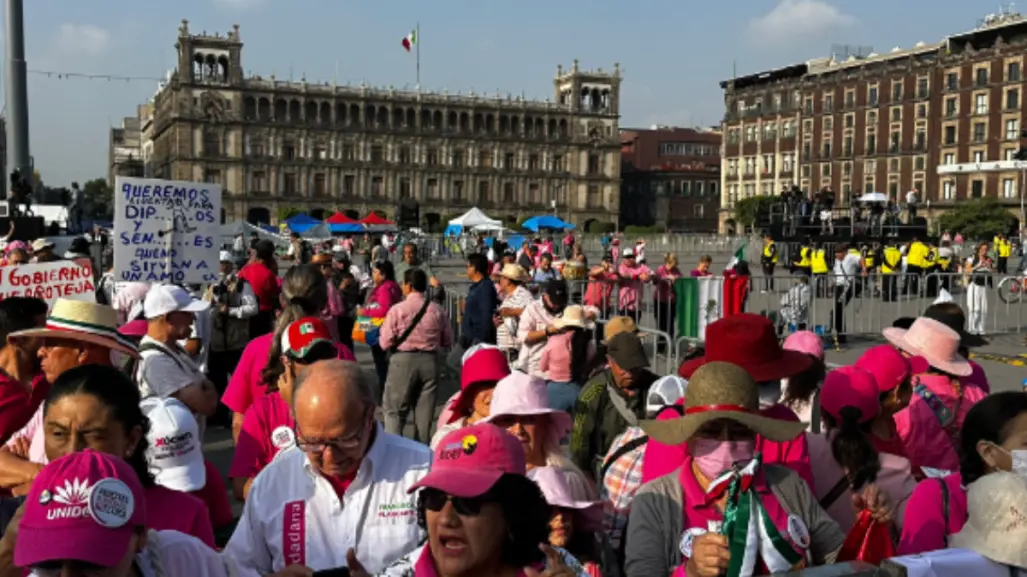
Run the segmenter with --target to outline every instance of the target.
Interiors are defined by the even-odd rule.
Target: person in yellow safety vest
[[[939,287],[951,293],[952,289],[952,265],[953,253],[950,240],[942,240],[937,252],[937,271],[941,276]]]
[[[924,268],[924,294],[929,298],[937,297],[939,276],[937,275],[938,269],[937,259],[938,257],[938,250],[933,242],[927,243],[928,251],[925,259],[926,265]]]
[[[914,236],[907,252],[906,269],[906,283],[904,289],[905,294],[919,294],[920,290],[920,278],[929,265],[928,260],[929,248],[916,236]]]
[[[811,270],[814,280],[813,286],[815,295],[824,295],[826,290],[827,285],[825,281],[826,276],[830,270],[826,258],[826,250],[818,244],[814,244],[811,251]]]
[[[1008,274],[1007,270],[1008,260],[1012,253],[1012,245],[1008,240],[1004,234],[1000,234],[995,237],[994,244],[997,258],[996,261],[996,272],[1000,274]]]
[[[769,233],[764,233],[763,238],[764,244],[761,256],[761,267],[765,278],[762,293],[770,292],[774,292],[774,281],[773,277],[776,263],[778,262],[778,253],[776,245],[774,241]]]
[[[807,238],[800,247],[798,260],[793,260],[792,265],[793,273],[797,273],[804,276],[809,276],[811,273],[811,269],[812,243],[808,236]]]
[[[884,247],[882,260],[880,266],[880,271],[883,276],[882,283],[882,299],[887,302],[898,300],[898,280],[899,276],[902,272],[902,255],[900,250],[896,244],[890,243]]]

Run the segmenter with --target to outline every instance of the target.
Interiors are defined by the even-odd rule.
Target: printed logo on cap
[[[89,515],[100,525],[106,528],[120,528],[128,523],[134,511],[134,498],[128,486],[121,479],[111,478],[101,480],[95,484],[89,494],[87,507]]]
[[[40,496],[41,505],[45,495],[48,503],[52,503],[56,506],[47,509],[47,520],[76,519],[89,515],[87,506],[90,492],[90,486],[88,480],[81,480],[76,478],[71,480],[65,480],[63,484],[55,486],[51,495],[49,491],[44,491]]]
[[[161,437],[154,440],[152,457],[154,461],[175,458],[184,456],[197,449],[192,432],[187,431],[180,434]]]
[[[315,330],[312,322],[303,322],[299,327],[299,334],[301,335],[314,334]]]
[[[472,455],[477,448],[478,444],[478,438],[474,435],[468,435],[463,438],[461,442],[461,446],[463,451],[466,455]]]
[[[271,439],[273,446],[281,450],[293,446],[295,443],[295,434],[291,428],[283,425],[274,429],[271,435]]]
[[[39,496],[39,504],[45,506],[49,504],[52,499],[52,493],[48,490],[44,489]]]

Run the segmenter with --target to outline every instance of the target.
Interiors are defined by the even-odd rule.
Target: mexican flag
[[[732,270],[736,264],[741,261],[745,260],[745,252],[748,244],[743,244],[734,254],[732,259],[729,262],[725,270]]]
[[[404,37],[402,41],[402,45],[407,52],[410,52],[417,42],[417,34],[416,30],[412,30],[408,35]]]
[[[748,292],[749,277],[729,275],[725,277],[691,277],[678,279],[675,284],[677,335],[705,340],[706,326],[722,318],[743,312],[743,305]]]

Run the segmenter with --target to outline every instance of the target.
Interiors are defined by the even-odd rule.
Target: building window
[[[489,182],[485,180],[480,180],[478,183],[478,198],[476,202],[479,204],[484,204],[489,202]]]
[[[283,192],[289,195],[293,195],[297,194],[297,181],[295,173],[287,173],[283,175]]]
[[[974,96],[974,114],[979,115],[987,114],[988,110],[988,95],[985,93],[979,93]]]
[[[351,144],[344,144],[342,147],[342,160],[347,161],[354,161],[356,155],[355,151],[355,147]]]
[[[833,111],[833,95],[829,94],[824,97],[824,113],[828,113]]]
[[[694,184],[694,188],[695,196],[699,197],[703,197],[705,194],[704,185],[704,181],[696,181]]]
[[[900,82],[896,82],[892,84],[892,102],[897,102],[901,101],[903,92],[903,84]]]
[[[451,200],[455,202],[462,202],[463,196],[463,189],[464,185],[463,181],[455,181],[452,183],[451,194]]]
[[[553,171],[560,173],[564,172],[564,160],[562,155],[554,155],[553,160]]]
[[[789,173],[793,172],[795,159],[794,153],[787,153],[783,155],[782,162],[782,173]]]
[[[854,126],[855,114],[846,114],[844,118],[844,128],[853,128]]]
[[[866,154],[876,154],[877,150],[876,134],[871,133],[866,136]]]
[[[1020,107],[1020,91],[1017,87],[1006,91],[1005,96],[1005,110],[1018,110]]]
[[[945,116],[948,118],[955,118],[958,113],[958,97],[951,97],[945,99]]]
[[[843,156],[847,157],[851,157],[853,154],[853,136],[850,134],[846,134],[843,139]]]
[[[591,154],[588,158],[587,175],[596,175],[600,174],[601,170],[600,163],[600,156],[596,154]]]
[[[682,197],[687,197],[691,196],[691,188],[692,183],[689,181],[682,181],[680,184],[680,192]]]
[[[869,193],[876,192],[875,189],[875,185],[874,181],[872,179],[865,181],[864,189],[864,193]]]
[[[927,77],[919,77],[917,83],[917,98],[922,99],[929,97],[929,82]]]
[[[776,123],[772,122],[764,123],[764,134],[763,136],[764,140],[774,140],[776,137]]]
[[[831,137],[830,135],[825,135],[824,139],[828,141],[823,143],[822,152],[822,158],[831,158],[832,146],[830,141]]]
[[[1014,198],[1017,196],[1016,192],[1015,179],[1003,179],[1003,198],[1008,199]]]
[[[694,218],[698,218],[699,219],[704,218],[704,205],[700,204],[695,204],[697,205],[693,205],[693,214]]]
[[[914,148],[919,151],[925,150],[926,146],[927,131],[926,126],[918,126],[916,129],[914,144]]]
[[[942,200],[953,200],[955,196],[955,185],[954,181],[949,180],[942,183]]]
[[[528,161],[528,170],[533,171],[538,171],[540,167],[539,155],[535,154],[530,154]]]
[[[944,144],[949,145],[954,145],[956,142],[956,126],[950,126],[944,126]]]
[[[313,192],[315,196],[323,196],[327,195],[327,182],[325,174],[315,174],[313,182],[313,186],[314,190]]]
[[[342,194],[349,196],[354,196],[356,193],[355,187],[356,179],[356,175],[348,174],[343,176],[343,187]]]
[[[959,74],[956,72],[951,72],[946,74],[946,86],[947,90],[953,91],[958,90],[959,86]]]
[[[728,176],[737,176],[738,166],[737,159],[729,159],[728,161],[727,172]]]
[[[822,176],[830,176],[831,174],[831,164],[829,163],[823,163],[821,166],[821,172]]]
[[[1019,121],[1016,119],[1008,119],[1005,123],[1005,140],[1018,140],[1020,136],[1019,129]]]
[[[1021,66],[1019,62],[1015,61],[1008,63],[1006,67],[1006,82],[1019,82],[1021,79]]]
[[[399,196],[403,199],[411,197],[411,183],[409,178],[401,178],[399,182]]]
[[[376,176],[371,178],[371,192],[370,190],[371,197],[376,198],[383,197],[384,195],[383,177],[379,176]]]
[[[878,86],[872,86],[868,88],[867,99],[868,106],[875,107],[878,105]]]
[[[434,178],[426,180],[426,190],[425,197],[431,200],[435,200],[439,198],[438,180]]]
[[[730,128],[727,133],[727,144],[737,144],[739,140],[739,130],[736,128]]]
[[[890,181],[889,184],[889,196],[892,198],[898,198],[898,181]]]
[[[775,158],[773,154],[767,154],[763,156],[763,164],[764,168],[763,173],[766,174],[772,174],[774,171],[774,158]]]
[[[718,194],[718,183],[714,181],[707,183],[707,192],[710,197],[716,197]]]
[[[483,150],[479,152],[479,159],[478,166],[481,168],[492,168],[492,158],[491,151]]]
[[[971,198],[982,198],[984,194],[984,180],[973,180],[971,183]]]
[[[889,153],[895,153],[899,152],[900,145],[901,133],[892,131],[889,136]]]
[[[749,176],[755,174],[755,157],[746,157],[745,162],[745,175]]]
[[[986,130],[987,126],[986,123],[978,122],[973,124],[973,142],[984,142],[986,139]]]
[[[824,124],[823,128],[825,131],[829,131],[833,130],[833,119],[830,117],[826,117],[824,120]]]
[[[850,162],[847,162],[843,163],[843,177],[847,177],[851,176],[852,170],[852,163]]]
[[[943,164],[949,165],[954,164],[955,164],[955,154],[953,153],[946,153],[943,158]]]
[[[844,95],[845,101],[845,108],[853,108],[855,105],[855,90],[846,90]]]
[[[504,183],[503,194],[503,202],[509,205],[516,203],[514,183]]]
[[[598,185],[590,185],[587,190],[587,195],[586,202],[588,208],[602,208],[601,195]]]
[[[927,104],[918,104],[917,107],[917,115],[916,115],[918,119],[922,119],[927,118]]]
[[[983,87],[987,86],[988,82],[989,70],[985,67],[980,67],[975,70],[975,85],[979,87]]]
[[[745,127],[745,142],[755,142],[757,134],[756,127],[755,125],[749,125]]]
[[[1008,148],[1003,151],[1003,160],[1009,161],[1016,160],[1015,156],[1019,149],[1013,148]]]
[[[916,156],[914,160],[914,170],[920,171],[925,170],[926,162],[926,158],[923,156]]]
[[[384,151],[382,146],[377,145],[371,147],[371,162],[378,164],[382,163],[384,159]]]
[[[282,156],[287,160],[294,160],[296,157],[296,149],[294,144],[290,141],[283,142],[282,151]]]
[[[462,168],[464,165],[464,151],[459,149],[452,152],[452,166],[458,168]]]
[[[263,171],[255,171],[252,176],[251,185],[252,190],[256,192],[268,192],[266,173]]]
[[[889,172],[899,172],[900,168],[900,163],[898,158],[891,158],[889,164]]]
[[[902,115],[902,107],[892,107],[890,113],[891,111],[891,121],[896,122],[901,121]]]
[[[985,161],[984,155],[984,151],[978,150],[972,152],[972,162],[977,163],[981,163]]]
[[[512,171],[517,168],[516,163],[516,157],[514,153],[506,153],[504,157],[504,167],[506,171]],[[592,170],[592,155],[589,159],[589,174],[596,174]],[[598,159],[597,162],[598,165]]]

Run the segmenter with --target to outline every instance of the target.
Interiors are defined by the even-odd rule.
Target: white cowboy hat
[[[64,299],[58,299],[54,304],[43,328],[28,329],[11,333],[8,337],[9,341],[25,338],[39,337],[61,338],[81,341],[115,350],[133,357],[139,357],[137,346],[117,332],[117,314],[112,307],[89,302]]]
[[[586,321],[583,307],[580,305],[570,305],[565,308],[561,316],[553,321],[553,326],[558,329],[567,328],[593,328],[593,323]]]
[[[1027,541],[1027,485],[1023,479],[1014,473],[1000,471],[985,475],[970,485],[968,491],[968,519],[962,530],[951,537],[950,547],[971,550],[993,561],[1027,570],[1027,550],[1024,545]]]
[[[500,276],[516,282],[525,283],[531,281],[530,277],[523,267],[514,263],[504,265],[500,273]]]

